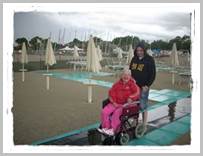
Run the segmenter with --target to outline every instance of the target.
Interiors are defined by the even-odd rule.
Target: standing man
[[[143,43],[139,43],[136,47],[134,51],[134,56],[131,61],[130,66],[130,68],[132,76],[135,80],[138,86],[140,87],[141,91],[140,103],[140,107],[143,112],[142,114],[142,118],[144,126],[144,132],[146,132],[147,128],[147,120],[148,114],[147,110],[148,104],[148,98],[150,86],[151,86],[155,79],[156,74],[156,70],[155,63],[153,57],[152,57],[146,53],[146,50]]]

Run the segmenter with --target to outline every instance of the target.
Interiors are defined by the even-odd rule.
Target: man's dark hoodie
[[[150,87],[154,81],[155,79],[156,73],[156,69],[154,60],[151,56],[147,54],[143,44],[142,45],[141,43],[137,45],[134,51],[134,56],[131,61],[130,65],[130,69],[132,74],[132,76],[136,81],[139,87],[147,86]],[[136,51],[138,47],[142,47],[140,48],[144,49],[144,57],[141,59],[137,56]]]

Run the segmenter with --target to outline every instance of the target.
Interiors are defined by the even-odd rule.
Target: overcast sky
[[[167,40],[174,38],[176,36],[190,35],[190,16],[189,11],[183,11],[179,12],[172,10],[173,11],[156,8],[138,8],[129,10],[124,8],[116,11],[110,9],[107,11],[98,10],[100,11],[93,11],[79,12],[81,11],[55,13],[45,12],[19,12],[15,13],[14,18],[14,38],[25,37],[29,39],[35,36],[39,36],[45,38],[49,37],[51,32],[51,37],[53,41],[67,42],[73,39],[75,36],[80,39],[83,40],[87,39],[90,34],[100,37],[105,40],[110,40],[115,37],[122,36],[130,35],[137,36],[142,39],[148,40],[149,42],[160,39]],[[59,37],[59,31],[60,33],[60,40]]]

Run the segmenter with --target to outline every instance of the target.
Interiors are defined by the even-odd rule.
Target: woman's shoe
[[[97,130],[101,133],[106,133],[104,132],[108,129],[106,128],[97,128]]]
[[[104,133],[103,130],[104,129],[98,128],[97,129],[100,133]]]
[[[114,134],[114,130],[112,129],[104,129],[104,131],[103,129],[104,133],[110,136],[113,136]]]

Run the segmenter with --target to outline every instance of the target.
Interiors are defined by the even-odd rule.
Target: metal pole
[[[24,76],[24,63],[22,63],[22,81],[23,83],[25,79]]]
[[[92,103],[92,85],[88,85],[88,103]]]
[[[48,74],[46,78],[47,82],[46,80],[47,84],[46,82],[47,86],[47,90],[49,90],[50,86],[49,88],[49,78]],[[47,63],[47,75],[49,71],[49,65]]]

